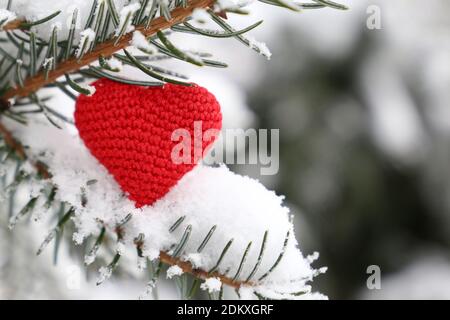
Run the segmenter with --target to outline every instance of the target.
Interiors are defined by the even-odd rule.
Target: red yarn
[[[196,85],[190,87],[178,85],[166,84],[162,87],[144,87],[123,84],[105,79],[100,79],[94,83],[97,92],[91,97],[81,95],[76,101],[75,121],[80,136],[91,153],[103,164],[138,207],[152,204],[163,196],[188,172],[193,168],[199,159],[195,159],[191,153],[191,164],[175,164],[171,158],[172,148],[179,143],[171,140],[172,132],[180,127],[190,132],[192,151],[194,143],[194,121],[202,121],[202,134],[209,129],[221,129],[222,116],[220,110],[220,106],[213,95],[204,88]],[[213,141],[202,141],[202,151],[206,149]]]

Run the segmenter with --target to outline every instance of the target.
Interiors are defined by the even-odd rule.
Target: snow
[[[143,270],[147,268],[147,259],[142,257],[138,257],[137,264],[137,266],[139,270]]]
[[[203,62],[201,58],[197,55],[190,52],[186,50],[185,49],[184,53],[188,58],[194,61],[199,64],[202,64]]]
[[[3,177],[7,172],[7,167],[2,164],[0,167],[0,177]]]
[[[96,91],[96,88],[93,86],[86,84],[80,84],[80,87],[88,91],[89,92],[88,96],[92,96]]]
[[[85,256],[84,262],[87,266],[91,264],[95,261],[96,256],[95,253],[97,252],[92,252],[92,255],[90,252],[89,254]]]
[[[5,9],[0,9],[0,23],[5,24],[15,19],[16,19],[16,15],[12,12]]]
[[[50,65],[54,63],[53,62],[54,58],[52,57],[48,58],[45,58],[42,65],[43,65],[44,69],[45,68],[50,64]]]
[[[217,11],[236,10],[249,5],[255,1],[253,0],[217,0],[215,4],[215,11]]]
[[[81,38],[78,49],[76,50],[76,54],[77,58],[79,58],[85,54],[90,48],[92,43],[94,42],[96,35],[94,30],[90,28],[89,28],[80,32],[80,36]]]
[[[166,273],[167,280],[173,278],[175,276],[179,276],[183,274],[183,271],[179,266],[176,265],[169,267]]]
[[[202,283],[200,287],[201,289],[209,292],[210,293],[218,292],[221,290],[222,284],[222,283],[219,278],[208,278]]]
[[[283,293],[282,292],[283,288],[281,286],[280,288],[276,290],[272,290],[268,289],[265,287],[258,287],[260,288],[256,288],[256,292],[261,295],[269,299],[275,300],[279,300],[292,299],[292,296],[289,296]],[[328,300],[328,299],[325,295],[315,292],[310,292],[310,288],[305,288],[305,293],[297,296],[295,296],[296,300]]]
[[[198,253],[193,253],[186,255],[186,261],[188,261],[192,264],[193,268],[200,268],[202,265],[202,255]]]
[[[245,37],[249,42],[250,47],[254,49],[258,50],[258,52],[269,60],[271,59],[272,54],[271,52],[265,43],[259,41],[252,37],[253,36],[245,36]]]
[[[139,297],[140,300],[148,299],[153,292],[154,288],[156,287],[157,283],[155,280],[151,280],[147,285],[144,291]]]
[[[172,248],[178,244],[187,226],[191,226],[192,230],[189,240],[180,256],[181,260],[190,261],[198,268],[209,270],[215,266],[223,249],[230,239],[235,239],[217,270],[222,275],[226,272],[231,276],[235,274],[239,266],[242,255],[249,242],[253,243],[238,279],[243,281],[250,274],[258,259],[264,233],[268,229],[268,236],[260,265],[252,280],[257,282],[258,288],[266,293],[271,292],[276,288],[277,292],[292,292],[305,291],[307,296],[312,296],[308,283],[319,273],[312,268],[307,258],[303,257],[295,238],[288,208],[283,205],[283,198],[268,190],[256,180],[233,173],[226,166],[210,167],[199,165],[186,175],[162,198],[153,205],[137,209],[134,205],[123,193],[111,175],[92,157],[79,138],[70,127],[60,130],[37,118],[31,117],[26,128],[8,121],[7,123],[17,137],[28,147],[30,159],[39,160],[47,164],[52,174],[52,182],[59,189],[54,200],[66,202],[75,208],[75,213],[72,219],[76,227],[76,239],[78,243],[91,236],[97,237],[101,228],[99,221],[111,232],[130,213],[133,217],[122,227],[124,231],[121,246],[133,247],[135,237],[144,234],[143,255],[150,260],[158,258],[160,250],[170,253]],[[262,281],[257,280],[272,267],[280,254],[288,230],[290,234],[283,258],[275,269]],[[218,226],[201,253],[196,251],[213,225]],[[182,216],[186,218],[175,231],[169,233],[169,228]],[[111,271],[107,268],[102,268],[99,282],[109,277]],[[80,205],[82,192],[87,201],[85,206]],[[96,179],[96,184],[87,183]]]
[[[311,263],[312,263],[317,260],[319,259],[319,254],[318,252],[314,252],[313,254],[307,256],[306,259]]]
[[[58,31],[58,39],[66,39],[68,36],[74,10],[78,9],[78,19],[76,22],[76,30],[80,31],[85,28],[86,23],[94,1],[92,0],[61,0],[57,1],[39,0],[13,0],[11,10],[18,16],[16,17],[25,18],[29,21],[35,21],[46,17],[58,11],[62,11],[59,15],[53,18],[49,23],[45,23],[34,27],[31,29],[42,39],[47,40],[50,38],[52,31],[52,25],[58,24],[62,27]],[[128,1],[129,0],[113,0],[117,10],[121,10]],[[80,38],[76,31],[75,43],[78,43]],[[6,1],[0,1],[1,7],[6,7]]]
[[[253,293],[253,288],[252,288],[248,286],[241,286],[239,289],[239,296],[241,300],[254,300],[255,298],[254,294]]]
[[[148,41],[144,35],[139,31],[135,31],[132,38],[131,45],[144,52],[148,54],[154,54],[158,52],[158,49]]]
[[[136,12],[140,9],[140,5],[137,3],[133,3],[122,8],[120,12],[120,16],[119,25],[116,29],[116,36],[120,35],[121,31],[121,30],[125,30],[125,34],[133,31],[134,30],[134,26],[132,26],[132,18]]]
[[[97,279],[97,284],[101,284],[102,283],[106,280],[110,278],[112,274],[112,268],[106,267],[101,267],[99,270],[99,275]]]
[[[113,57],[112,57],[107,60],[107,63],[112,70],[118,71],[122,71],[123,67],[123,65],[121,61]]]
[[[193,20],[200,23],[204,23],[210,19],[210,17],[206,10],[202,8],[198,8],[194,9],[191,16]]]

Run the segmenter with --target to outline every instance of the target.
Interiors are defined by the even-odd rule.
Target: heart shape
[[[114,177],[124,192],[128,193],[129,198],[135,202],[136,208],[152,204],[163,196],[188,172],[192,169],[215,139],[215,135],[195,143],[195,139],[210,129],[220,130],[222,121],[220,106],[214,96],[205,89],[196,85],[186,86],[167,84],[161,87],[144,87],[119,83],[106,79],[100,79],[92,84],[97,90],[92,96],[80,95],[76,102],[75,123],[80,136],[89,150],[97,159]],[[190,135],[191,139],[187,140],[183,137],[183,143],[191,146],[188,161],[173,161],[173,151],[176,146],[180,146],[180,140],[172,141],[173,132],[180,129],[185,133]],[[194,123],[201,123],[201,131],[194,129]],[[196,151],[201,148],[200,158]]]

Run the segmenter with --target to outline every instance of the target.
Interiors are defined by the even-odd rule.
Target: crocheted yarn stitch
[[[202,134],[209,129],[221,130],[222,118],[220,106],[214,96],[205,89],[196,85],[190,87],[170,84],[166,84],[162,87],[144,87],[124,84],[105,79],[101,79],[93,83],[97,91],[90,97],[82,95],[76,100],[75,123],[80,136],[89,150],[107,169],[114,177],[124,192],[128,193],[129,198],[135,202],[136,208],[152,204],[163,196],[188,172],[193,168],[200,159],[194,157],[194,121],[201,121]],[[171,141],[172,133],[178,129],[184,129],[190,134],[191,142],[190,163],[175,164],[171,158],[172,149],[181,141]],[[206,150],[214,141],[214,137],[208,141],[201,141],[202,152]]]

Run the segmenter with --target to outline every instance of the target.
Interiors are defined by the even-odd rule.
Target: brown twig
[[[0,122],[0,132],[3,136],[5,142],[15,153],[20,160],[25,161],[27,158],[23,145],[13,137],[12,133]],[[34,162],[33,165],[36,169],[40,176],[46,179],[50,178],[51,174],[43,163],[39,162]]]
[[[219,278],[222,284],[238,289],[243,285],[248,286],[254,286],[254,283],[250,282],[242,281],[233,281],[232,279],[225,276],[217,272],[207,273],[209,272],[199,269],[194,269],[191,263],[186,261],[182,261],[181,259],[172,257],[165,252],[161,251],[159,259],[164,263],[170,265],[177,265],[182,269],[184,273],[188,273],[199,279],[205,279],[213,277],[215,278]]]
[[[9,89],[1,98],[8,99],[15,97],[25,97],[47,84],[54,82],[58,78],[63,75],[77,70],[96,61],[101,55],[105,56],[109,56],[116,52],[129,46],[132,38],[132,33],[128,33],[121,38],[119,42],[115,44],[116,39],[112,39],[98,45],[90,52],[86,54],[80,59],[74,57],[58,64],[55,70],[49,72],[47,78],[43,72],[31,78],[26,79],[22,87]],[[171,13],[172,19],[168,21],[163,17],[159,17],[152,22],[149,28],[145,28],[145,26],[136,26],[136,30],[141,32],[144,36],[149,37],[153,35],[159,30],[164,30],[183,21],[190,16],[193,10],[197,8],[205,8],[211,6],[216,0],[191,0],[186,8],[179,7],[174,9]]]
[[[27,157],[23,147],[21,143],[20,143],[15,139],[10,131],[0,122],[0,132],[3,136],[5,142],[11,149],[15,151],[16,155],[22,160],[26,160]]]
[[[20,19],[16,19],[6,23],[1,29],[0,27],[0,31],[8,31],[18,29],[20,29],[22,25],[24,22],[24,20]]]
[[[160,253],[160,261],[170,266],[177,265],[182,269],[184,273],[188,273],[199,279],[204,279],[212,277],[219,278],[223,284],[224,284],[237,289],[244,285],[249,286],[255,285],[251,282],[235,281],[217,272],[209,273],[203,270],[194,268],[191,263],[171,256],[162,250]],[[11,132],[0,122],[0,132],[3,136],[5,142],[10,148],[14,150],[18,157],[22,160],[26,160],[27,156],[24,147],[18,140],[14,138]],[[51,177],[51,175],[47,168],[41,163],[37,162],[32,164],[43,178],[47,179]]]

